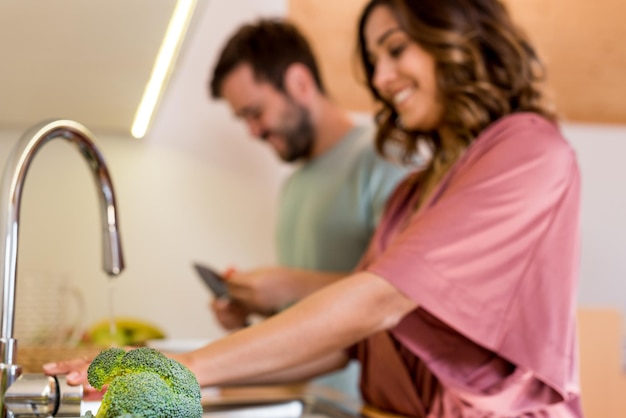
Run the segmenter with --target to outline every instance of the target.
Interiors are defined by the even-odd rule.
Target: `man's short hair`
[[[307,67],[313,77],[320,92],[326,93],[323,85],[316,60],[308,41],[294,25],[283,20],[273,19],[261,19],[256,22],[244,25],[238,29],[227,42],[220,54],[211,79],[210,88],[212,97],[217,99],[222,97],[221,90],[225,78],[240,65],[247,64],[251,66],[256,80],[268,82],[278,90],[284,92],[284,76],[287,69],[291,64],[299,63]]]

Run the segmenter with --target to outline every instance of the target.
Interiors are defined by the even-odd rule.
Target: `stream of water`
[[[111,336],[114,337],[117,333],[117,328],[115,318],[114,297],[116,281],[113,277],[109,279],[108,297],[109,319],[109,331]]]

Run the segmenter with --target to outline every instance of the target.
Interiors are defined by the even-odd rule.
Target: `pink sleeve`
[[[367,269],[386,279],[434,316],[479,345],[535,372],[537,376],[563,395],[574,380],[572,366],[575,339],[574,312],[578,267],[579,233],[579,179],[575,156],[554,125],[538,117],[524,114],[496,124],[474,143],[423,209],[412,218],[406,228],[393,239],[383,253]],[[419,345],[419,336],[411,335],[410,330],[399,327],[400,338]]]

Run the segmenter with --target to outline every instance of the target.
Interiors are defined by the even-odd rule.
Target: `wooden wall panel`
[[[361,81],[360,65],[357,60],[356,47],[357,22],[360,11],[368,0],[289,0],[289,18],[297,24],[309,39],[319,59],[322,75],[325,80],[328,91],[339,103],[352,110],[361,111],[370,111],[375,106],[369,92]]]
[[[549,73],[549,83],[559,110],[565,119],[572,121],[603,123],[626,124],[626,25],[621,23],[626,13],[626,1],[620,0],[505,0],[515,19],[527,32],[536,45],[547,64]],[[298,24],[311,39],[314,48],[320,57],[322,70],[331,94],[343,105],[354,110],[372,110],[372,102],[366,89],[355,81],[355,69],[359,67],[355,57],[356,19],[367,0],[289,0],[289,17]]]
[[[578,310],[577,314],[579,335],[580,373],[583,409],[586,417],[591,418],[623,418],[625,414],[626,400],[624,396],[626,392],[626,375],[622,365],[623,319],[621,313],[613,308],[597,308],[585,307]]]
[[[547,64],[550,84],[554,93],[557,106],[566,119],[578,121],[626,124],[626,25],[622,22],[626,16],[626,2],[619,0],[507,0],[510,10],[516,19],[534,41]]]

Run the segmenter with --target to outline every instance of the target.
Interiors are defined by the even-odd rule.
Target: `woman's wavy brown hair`
[[[542,91],[545,78],[544,67],[528,38],[512,21],[504,5],[499,0],[371,0],[366,6],[359,20],[358,44],[360,60],[364,69],[369,89],[382,106],[377,115],[378,129],[375,145],[383,155],[391,143],[400,144],[405,159],[411,158],[416,151],[418,140],[425,139],[432,149],[432,158],[422,177],[425,183],[424,194],[428,194],[467,147],[486,127],[503,116],[522,111],[536,112],[551,120],[556,119]],[[444,109],[440,125],[436,130],[428,132],[408,131],[402,127],[393,106],[378,94],[372,83],[374,65],[369,61],[364,34],[364,28],[370,14],[378,6],[387,6],[407,35],[435,58],[438,93]]]

